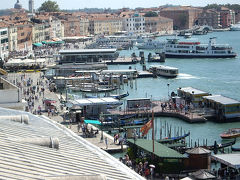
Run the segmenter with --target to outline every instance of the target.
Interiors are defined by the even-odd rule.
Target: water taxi
[[[229,131],[223,132],[221,135],[220,133],[220,137],[224,139],[228,139],[240,137],[240,128],[233,128],[231,129],[227,130]]]
[[[151,67],[150,65],[149,71],[156,74],[156,75],[160,76],[171,77],[173,78],[177,76],[178,74],[178,68],[168,66],[158,65],[152,65]]]
[[[163,52],[164,52],[166,57],[169,58],[231,58],[236,57],[236,53],[232,51],[232,47],[226,44],[216,44],[216,39],[215,37],[209,39],[209,43],[207,44],[203,44],[197,41],[180,41],[176,38],[172,39],[168,39],[167,43],[165,44]]]

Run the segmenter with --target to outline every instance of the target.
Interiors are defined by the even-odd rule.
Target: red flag
[[[147,122],[140,130],[141,133],[142,131],[142,136],[145,136],[152,127],[152,124],[153,120],[151,120]]]

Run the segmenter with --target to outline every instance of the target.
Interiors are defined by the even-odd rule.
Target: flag
[[[152,127],[153,122],[152,124],[153,120],[151,120],[147,122],[140,130],[141,133],[142,131],[142,136],[145,136]]]

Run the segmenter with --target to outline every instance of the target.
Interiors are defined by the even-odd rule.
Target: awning
[[[94,124],[101,125],[101,122],[97,120],[85,120],[83,121],[87,124]]]
[[[42,43],[33,43],[34,46],[39,47],[43,45]]]
[[[42,41],[43,44],[51,45],[52,44],[63,44],[65,42],[63,41]]]

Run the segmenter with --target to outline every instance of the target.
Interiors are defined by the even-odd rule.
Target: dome
[[[22,9],[22,6],[19,2],[19,0],[17,0],[16,4],[14,6],[15,9]]]

